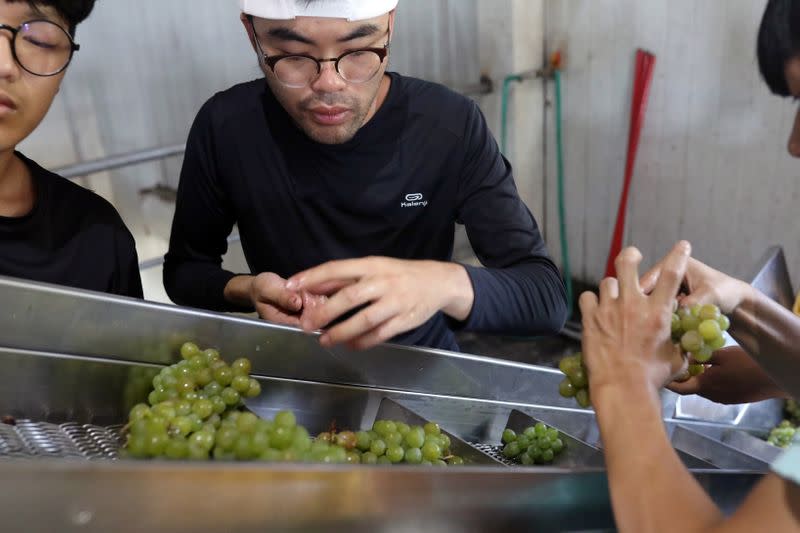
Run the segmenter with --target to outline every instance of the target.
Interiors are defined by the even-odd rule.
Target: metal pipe
[[[176,144],[113,156],[67,166],[55,169],[54,172],[65,178],[70,179],[130,166],[163,159],[174,156],[182,155],[185,151],[185,144]]]

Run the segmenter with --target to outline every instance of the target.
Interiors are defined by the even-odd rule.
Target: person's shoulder
[[[118,212],[110,202],[96,193],[44,168],[34,161],[18,153],[18,157],[24,162],[38,183],[50,189],[50,203],[49,208],[60,214],[69,213],[87,223],[101,223],[127,230]]]
[[[412,115],[419,115],[434,120],[438,126],[446,129],[459,136],[463,134],[467,125],[479,111],[477,105],[474,100],[441,84],[411,77],[396,75],[395,81],[400,84],[408,102],[409,110]]]

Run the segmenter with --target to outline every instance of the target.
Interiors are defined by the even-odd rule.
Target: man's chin
[[[315,142],[328,145],[334,145],[343,144],[353,139],[358,130],[353,124],[349,124],[335,127],[306,126],[302,128],[306,135]]]

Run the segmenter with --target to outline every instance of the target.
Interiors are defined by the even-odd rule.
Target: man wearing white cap
[[[557,333],[565,321],[566,297],[560,274],[548,255],[534,218],[518,196],[510,167],[501,154],[476,103],[441,86],[386,71],[398,0],[241,0],[243,24],[266,78],[236,86],[211,98],[200,111],[188,139],[164,281],[175,303],[223,311],[257,311],[263,319],[313,330],[324,328],[323,345],[346,344],[359,350],[386,341],[457,351],[454,329],[524,335]],[[237,275],[220,268],[233,224],[237,224],[252,275]],[[475,252],[487,269],[451,263],[456,222],[465,225]]]

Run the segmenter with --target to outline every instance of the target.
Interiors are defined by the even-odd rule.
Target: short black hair
[[[58,15],[68,23],[70,34],[74,36],[78,25],[89,17],[95,5],[95,0],[5,0],[6,3],[26,2],[33,10],[39,10],[43,7],[50,7],[54,8]]]
[[[769,0],[759,31],[757,53],[762,76],[773,93],[783,96],[791,96],[785,71],[789,61],[796,57],[800,57],[800,0]]]

